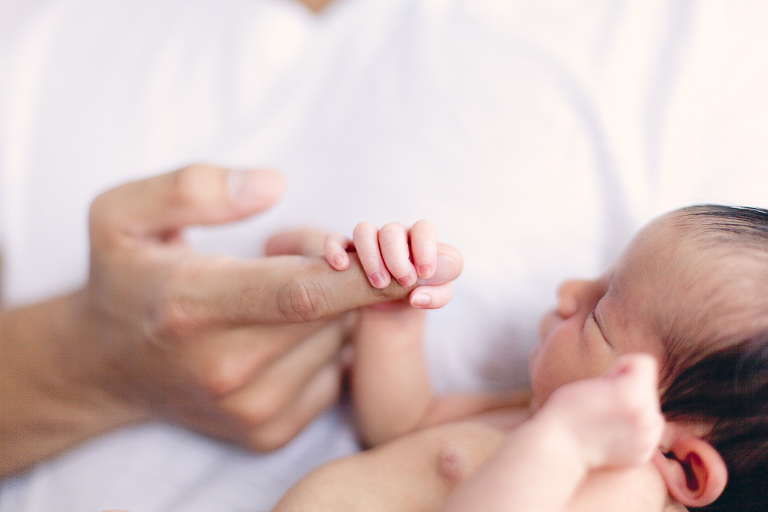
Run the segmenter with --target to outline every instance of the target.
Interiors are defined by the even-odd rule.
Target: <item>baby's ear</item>
[[[658,451],[655,454],[653,460],[664,479],[671,497],[687,507],[701,507],[711,504],[722,494],[727,482],[727,470],[725,462],[719,453],[712,445],[700,438],[690,434],[676,433],[671,443],[669,452],[665,455]]]

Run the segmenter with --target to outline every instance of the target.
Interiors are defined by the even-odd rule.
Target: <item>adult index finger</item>
[[[231,260],[226,264],[202,271],[197,267],[191,277],[174,280],[181,288],[168,294],[173,298],[166,308],[168,316],[162,320],[172,328],[175,323],[194,318],[197,325],[235,325],[303,322],[329,317],[348,310],[407,297],[415,286],[405,287],[394,281],[383,290],[372,287],[355,253],[350,253],[350,268],[341,272],[334,269],[321,257],[309,258],[298,256],[278,256],[249,261]],[[461,273],[463,263],[456,249],[444,245],[438,252],[441,269],[426,285],[437,285],[452,281]],[[438,276],[443,283],[437,282]]]

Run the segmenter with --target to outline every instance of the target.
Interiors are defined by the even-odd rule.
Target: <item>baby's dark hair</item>
[[[768,319],[756,323],[757,328],[747,328],[743,335],[729,334],[711,347],[715,347],[700,358],[683,361],[668,360],[665,365],[667,377],[661,396],[662,411],[668,419],[701,421],[712,426],[708,440],[724,459],[728,472],[728,482],[722,495],[710,505],[692,510],[712,512],[727,511],[749,512],[768,510],[768,327]],[[729,246],[752,256],[757,255],[759,264],[768,267],[768,210],[754,208],[701,205],[678,211],[685,227],[697,231],[695,237],[703,238],[709,246]],[[768,298],[768,282],[765,287],[764,296]]]

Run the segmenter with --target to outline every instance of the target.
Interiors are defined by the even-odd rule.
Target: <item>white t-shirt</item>
[[[5,257],[5,301],[15,306],[81,286],[87,274],[86,208],[97,193],[118,183],[203,161],[235,166],[270,166],[284,171],[289,185],[284,199],[271,213],[234,225],[188,232],[200,250],[255,257],[267,235],[281,228],[309,224],[349,233],[358,221],[411,223],[425,217],[436,224],[443,240],[461,250],[467,263],[451,305],[430,315],[425,345],[438,388],[499,388],[527,383],[526,356],[536,339],[537,317],[554,303],[556,285],[567,276],[593,277],[605,270],[634,232],[650,218],[681,205],[703,202],[768,206],[768,47],[766,6],[755,2],[685,2],[441,0],[339,0],[318,17],[288,0],[9,0],[0,4],[0,241]],[[267,455],[252,454],[167,425],[151,424],[115,432],[80,447],[0,485],[0,512],[124,509],[136,511],[268,510],[292,481],[322,461],[358,449],[344,415],[331,410],[282,451]]]

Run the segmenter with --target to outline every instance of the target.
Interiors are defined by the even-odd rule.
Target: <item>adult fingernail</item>
[[[284,187],[284,180],[281,174],[271,170],[259,169],[261,170],[234,170],[229,172],[228,182],[230,193],[232,197],[253,205],[262,205],[267,206],[271,204],[282,194]]]
[[[386,285],[385,284],[384,280],[380,273],[376,272],[374,272],[370,277],[371,282],[374,287],[378,288],[382,288]]]
[[[415,307],[421,308],[429,306],[431,303],[432,299],[430,295],[424,293],[420,293],[411,297],[410,304]]]

